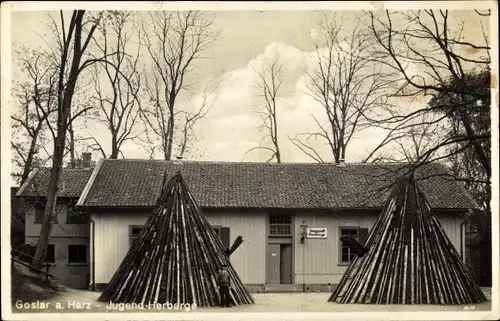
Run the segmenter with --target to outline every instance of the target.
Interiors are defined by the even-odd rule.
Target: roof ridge
[[[246,164],[251,165],[255,164],[275,166],[300,165],[323,166],[336,166],[340,167],[345,165],[346,166],[381,166],[408,165],[408,162],[387,162],[381,163],[347,162],[343,164],[333,163],[302,162],[285,162],[277,163],[273,162],[251,161],[227,161],[205,160],[190,160],[186,159],[178,160],[150,159],[131,158],[121,159],[115,159],[101,158],[105,162],[121,162],[125,161],[130,162],[155,162],[174,163],[178,162],[183,163],[193,163],[216,164]]]
[[[59,183],[61,189],[57,197],[79,197],[85,185],[92,173],[92,170],[83,168],[77,169],[74,168],[70,169],[63,169]],[[51,167],[37,167],[32,172],[32,174],[15,196],[27,197],[36,196],[46,196],[50,179],[51,171]]]
[[[93,166],[92,168],[62,168],[63,171],[91,171],[93,170]],[[36,169],[47,169],[49,170],[53,168],[49,166],[43,166],[41,167],[36,167]]]
[[[83,171],[66,173],[70,176],[93,176],[83,183],[78,204],[85,207],[118,206],[149,206],[154,203],[157,195],[156,189],[161,188],[161,179],[166,171],[170,176],[181,169],[185,171],[187,183],[195,185],[193,193],[201,193],[200,204],[213,206],[264,207],[300,207],[319,206],[324,208],[362,206],[375,206],[388,184],[387,178],[393,181],[400,172],[405,171],[409,164],[404,162],[350,163],[343,165],[336,165],[321,163],[271,163],[240,161],[179,160],[121,159],[110,159],[100,158],[93,172]],[[436,207],[450,208],[469,207],[470,202],[455,185],[440,180],[432,179],[439,185],[431,190]],[[442,167],[436,163],[426,170],[427,166],[422,166],[421,173],[443,173]],[[263,189],[269,194],[262,198],[257,191]],[[290,189],[290,183],[295,183],[297,189]],[[139,179],[145,180],[144,184],[136,184]],[[424,186],[429,186],[427,181]]]

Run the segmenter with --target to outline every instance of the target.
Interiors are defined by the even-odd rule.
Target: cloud
[[[251,60],[243,67],[225,73],[222,77],[222,81],[217,94],[217,100],[209,118],[199,123],[200,128],[208,129],[204,131],[204,143],[209,151],[211,158],[220,159],[223,151],[227,160],[240,160],[246,151],[262,142],[264,146],[271,147],[270,140],[261,140],[268,133],[264,130],[256,130],[261,123],[260,117],[255,113],[263,102],[259,92],[255,91],[255,70],[259,68],[265,59],[271,60],[279,56],[279,63],[286,63],[282,69],[283,87],[277,100],[278,128],[280,145],[284,161],[306,160],[303,153],[294,146],[288,138],[304,132],[313,132],[318,130],[315,118],[322,123],[325,119],[323,107],[308,94],[309,77],[306,73],[314,70],[317,66],[318,56],[316,52],[305,52],[291,45],[276,42],[272,42],[267,45],[262,52]],[[253,153],[245,159],[266,161],[270,156],[268,150]],[[329,155],[322,141],[318,141],[316,147],[323,150],[324,154]],[[320,49],[320,56],[324,56],[327,52]]]
[[[284,86],[293,86],[293,78],[290,83],[289,74],[303,69],[304,65],[304,53],[297,48],[286,44],[273,42],[267,45],[261,54],[258,55],[248,62],[244,67],[229,71],[224,73],[218,90],[216,94],[217,98],[214,109],[210,116],[215,118],[230,115],[235,115],[243,113],[255,111],[255,108],[261,101],[255,87],[256,77],[256,70],[258,70],[266,59],[270,61],[278,55],[279,59],[278,63],[284,64],[283,72]]]
[[[272,60],[278,55],[281,63],[285,63],[282,72],[283,83],[277,103],[279,142],[283,161],[310,161],[312,160],[293,145],[289,138],[305,132],[316,132],[318,128],[314,118],[327,125],[323,107],[308,94],[309,77],[305,72],[312,72],[317,68],[318,56],[315,51],[305,52],[293,46],[277,42],[271,42],[261,52],[242,67],[221,73],[220,83],[215,92],[210,94],[207,100],[215,102],[206,118],[199,120],[195,128],[196,144],[195,149],[205,150],[204,159],[211,160],[241,161],[247,151],[262,144],[267,147],[272,147],[270,139],[262,140],[267,131],[257,129],[262,120],[256,112],[263,102],[259,92],[255,88],[255,70],[260,67],[264,59]],[[375,144],[378,133],[369,132],[370,140],[363,139],[364,133],[360,134],[361,138],[352,139],[348,160],[356,159],[365,152],[367,144]],[[186,110],[194,111],[202,105],[204,97],[203,84],[187,99],[179,100],[178,104]],[[122,150],[126,158],[146,158],[150,155],[141,147],[131,142],[126,142]],[[265,161],[271,156],[268,150],[256,150],[243,158],[248,161]],[[314,145],[326,160],[331,160],[329,148],[323,141],[317,140]],[[97,137],[108,151],[109,139],[101,136]],[[98,126],[94,125],[88,131],[99,132]],[[325,50],[320,50],[320,56],[325,54]]]
[[[211,139],[230,140],[231,150],[226,156],[236,161],[247,150],[258,145],[266,131],[257,131],[256,127],[261,123],[259,117],[252,113],[258,105],[262,102],[253,88],[254,71],[264,59],[272,59],[278,53],[287,63],[283,79],[289,90],[281,92],[277,100],[278,128],[280,148],[284,161],[311,161],[311,159],[298,149],[289,139],[303,133],[313,133],[319,130],[316,120],[328,129],[329,126],[323,106],[310,95],[310,76],[318,67],[318,59],[326,57],[327,51],[323,48],[318,51],[304,52],[297,48],[286,44],[273,42],[269,44],[259,55],[247,63],[245,67],[224,74],[225,84],[219,92],[218,109],[219,118],[211,124],[227,124],[224,129],[217,125],[220,130],[220,134],[214,134]],[[381,129],[369,128],[355,134],[348,148],[347,161],[361,161],[383,138],[385,133]],[[311,142],[326,161],[332,160],[330,147],[323,140],[319,139]],[[251,156],[251,160],[265,161],[269,156],[269,152],[262,151]],[[262,141],[265,147],[272,147],[270,139]],[[238,145],[238,142],[254,142],[250,145]],[[340,44],[346,49],[347,44]]]
[[[314,28],[312,28],[309,33],[310,35],[313,40],[314,41],[315,41],[319,34],[317,30]]]

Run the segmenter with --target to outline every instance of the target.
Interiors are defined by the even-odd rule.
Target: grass
[[[61,290],[59,290],[54,286],[46,282],[43,277],[29,271],[29,268],[18,264],[14,263],[12,270],[11,285],[12,293],[11,300],[13,304],[17,301],[20,300],[24,302],[47,301],[54,299],[61,294]]]

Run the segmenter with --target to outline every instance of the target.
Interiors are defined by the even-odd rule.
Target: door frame
[[[293,244],[280,244],[280,284],[293,284],[293,276],[292,272],[293,262],[292,258],[293,248]],[[288,273],[285,273],[290,275],[288,275],[290,283],[284,282],[286,283],[282,283],[284,274],[282,273],[283,271],[283,267],[284,263],[282,266],[281,262],[286,263],[284,264],[289,264]],[[284,258],[283,253],[283,248],[288,248],[287,253],[289,250],[289,255],[285,257],[289,257],[290,258],[286,260],[282,259]]]
[[[264,212],[265,222],[265,275],[264,284],[268,284],[267,282],[268,258],[268,245],[271,243],[287,244],[291,244],[291,279],[292,277],[291,284],[296,284],[295,265],[295,258],[296,240],[297,228],[295,224],[296,210],[269,210]],[[282,238],[278,237],[270,237],[270,230],[269,221],[270,215],[280,215],[278,214],[290,215],[291,219],[291,237],[286,237]],[[280,240],[284,240],[284,239],[288,241],[279,242]]]

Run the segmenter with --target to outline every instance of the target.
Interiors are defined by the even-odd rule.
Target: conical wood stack
[[[199,306],[214,306],[219,304],[220,296],[217,281],[218,272],[224,263],[227,264],[231,280],[231,297],[233,305],[254,304],[253,299],[239,278],[226,255],[224,245],[201,211],[179,172],[165,184],[165,177],[162,191],[152,214],[143,227],[139,236],[127,254],[98,301],[121,303],[141,303],[145,305],[171,303],[187,303]]]
[[[412,175],[408,175],[398,181],[367,238],[365,245],[368,251],[363,257],[355,257],[328,301],[340,303],[391,304],[439,304],[446,305],[479,303],[487,300],[483,292],[474,282],[469,272],[432,211],[425,197],[418,187]]]

